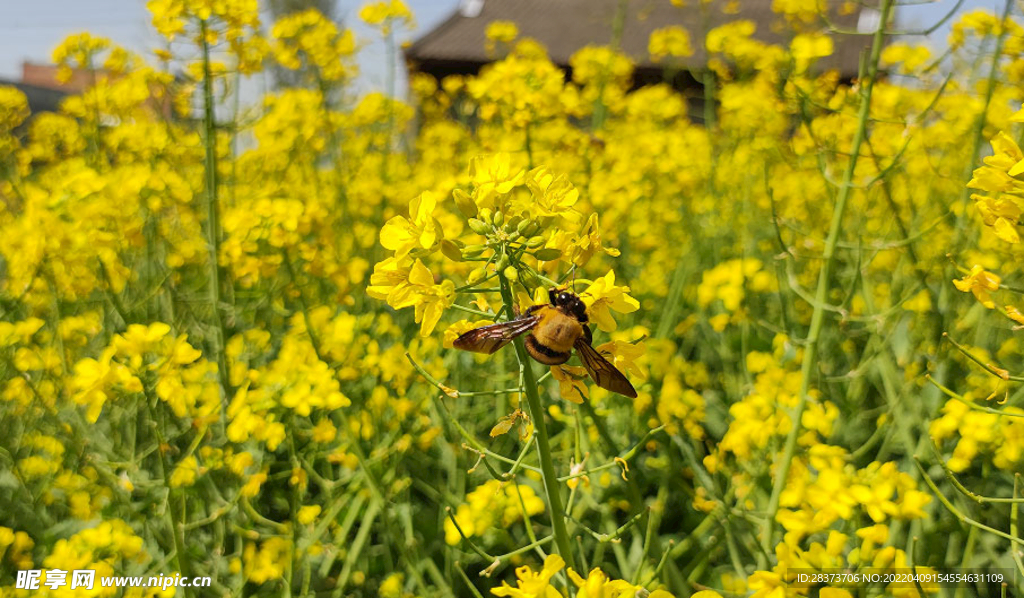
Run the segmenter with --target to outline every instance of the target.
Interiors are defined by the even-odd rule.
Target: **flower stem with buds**
[[[513,342],[522,370],[524,391],[536,434],[537,450],[542,472],[542,477],[548,499],[552,525],[557,551],[565,560],[568,566],[578,569],[574,559],[567,527],[564,509],[560,495],[559,483],[555,472],[549,438],[540,397],[538,383],[522,338],[518,337]],[[510,285],[503,273],[499,272],[502,299],[508,313],[512,313],[513,299]]]

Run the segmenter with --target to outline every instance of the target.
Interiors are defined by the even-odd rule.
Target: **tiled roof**
[[[565,66],[573,53],[587,45],[603,45],[611,42],[614,19],[621,0],[463,0],[462,6],[446,20],[414,42],[406,51],[406,58],[413,62],[487,63],[493,59],[485,50],[485,29],[490,22],[499,20],[516,22],[521,37],[531,37],[545,45],[553,62]],[[647,52],[648,38],[653,30],[672,25],[682,26],[688,30],[696,53],[688,59],[687,66],[698,69],[706,63],[706,57],[700,43],[704,30],[735,20],[746,19],[757,23],[756,38],[764,42],[784,44],[787,37],[778,15],[771,10],[772,0],[739,0],[737,14],[723,14],[721,8],[726,0],[712,0],[702,12],[700,0],[688,0],[683,8],[672,5],[669,0],[625,0],[627,7],[620,48],[641,67],[657,67]],[[846,77],[857,75],[861,51],[870,44],[870,35],[838,35],[834,36],[835,53],[820,63],[823,68],[838,68]],[[828,0],[836,7],[833,21],[844,28],[857,29],[860,3],[849,3],[855,10],[850,14],[839,16],[839,0]],[[702,13],[708,15],[708,23],[704,26]]]

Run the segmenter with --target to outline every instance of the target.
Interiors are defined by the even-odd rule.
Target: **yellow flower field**
[[[949,50],[941,55],[891,36],[895,1],[880,0],[880,29],[866,37],[860,75],[850,82],[817,64],[836,50],[809,0],[773,0],[785,44],[765,45],[753,34],[766,24],[737,20],[697,35],[675,26],[655,31],[649,49],[671,75],[697,47],[709,55],[702,99],[663,84],[632,88],[632,60],[614,47],[585,47],[571,58],[571,79],[509,21],[490,24],[487,46],[496,59],[476,76],[413,77],[408,99],[352,92],[361,39],[313,10],[262,23],[256,0],[149,0],[153,26],[166,42],[150,62],[87,32],[67,38],[53,53],[63,75],[92,71],[96,85],[65,100],[59,113],[29,114],[27,99],[13,87],[0,88],[0,595],[615,598],[1011,596],[1024,591],[1024,540],[1017,525],[1024,469],[1024,245],[1024,30],[1010,1],[1002,14],[963,10],[950,14]],[[70,589],[69,585],[28,589],[22,571],[84,570],[98,575],[210,577],[208,587]],[[395,51],[395,34],[415,22],[401,0],[369,2],[358,14]],[[293,72],[297,86],[273,88],[254,106],[237,101],[239,85],[274,69]],[[591,337],[558,293],[577,294]],[[960,581],[908,581],[949,574]]]

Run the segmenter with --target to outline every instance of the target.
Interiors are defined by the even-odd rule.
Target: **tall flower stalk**
[[[207,20],[203,19],[200,23],[200,31],[202,55],[203,91],[203,118],[205,161],[205,187],[207,214],[207,239],[209,256],[208,271],[209,282],[207,291],[210,303],[212,347],[219,367],[218,373],[225,396],[230,396],[230,387],[227,376],[228,369],[225,353],[225,332],[221,301],[219,254],[220,248],[220,209],[218,197],[218,181],[216,147],[216,125],[215,102]]]
[[[878,76],[878,68],[886,31],[894,4],[893,0],[883,0],[879,24],[874,34],[861,95],[856,127],[847,164],[839,187],[823,252],[823,258],[815,292],[813,310],[803,360],[801,365],[800,388],[792,420],[792,426],[787,436],[769,501],[761,537],[762,554],[770,554],[776,515],[796,449],[818,351],[831,281],[831,276],[846,206],[854,187],[853,179],[861,149],[867,136],[873,90]]]
[[[544,410],[540,396],[540,388],[522,337],[513,340],[522,375],[522,388],[527,400],[530,415],[536,435],[536,445],[538,458],[541,466],[543,481],[548,500],[553,531],[558,552],[568,563],[575,563],[561,496],[561,489],[557,479]],[[510,311],[514,305],[509,282],[503,273],[499,273],[502,300],[506,311]]]
[[[410,202],[408,216],[398,215],[386,222],[380,233],[381,244],[395,254],[375,266],[368,293],[399,309],[413,306],[422,336],[432,335],[444,311],[449,309],[474,315],[485,320],[455,322],[445,334],[448,343],[464,331],[492,321],[512,320],[535,303],[547,303],[549,288],[568,287],[556,278],[560,270],[566,275],[587,264],[598,252],[618,256],[618,251],[602,246],[596,216],[585,217],[576,207],[580,194],[567,178],[542,167],[527,170],[521,162],[507,154],[476,156],[470,165],[471,190],[456,189],[448,202],[440,202],[432,193],[424,193]],[[562,485],[583,475],[574,468],[568,477],[558,475],[570,469],[554,451],[547,425],[542,387],[526,350],[522,335],[510,340],[519,363],[520,383],[516,389],[494,390],[496,396],[525,396],[556,550],[574,570],[580,568],[567,525],[568,519],[562,497]],[[629,312],[639,308],[626,287],[616,285],[613,272],[591,282],[582,295],[592,322],[605,331],[616,327],[610,311]],[[573,403],[582,403],[588,392],[585,371],[576,365],[551,366],[550,376],[559,381],[559,396]],[[523,412],[513,403],[514,411],[496,425],[492,435],[507,433]],[[450,221],[459,213],[465,222],[461,235],[445,236],[454,226],[441,227],[440,219]],[[453,398],[463,394],[428,375],[426,379]],[[503,479],[514,479],[527,453],[525,448]],[[481,309],[456,303],[459,296],[475,296]],[[493,455],[477,439],[467,438],[483,458]],[[488,296],[495,293],[501,301],[498,311],[489,311]],[[466,527],[453,515],[453,530],[464,536]],[[464,281],[457,286],[447,276],[461,277]],[[441,272],[446,278],[437,283],[434,272]],[[467,395],[486,395],[489,391],[470,391]],[[614,360],[611,349],[598,347]],[[602,467],[616,467],[614,462]]]

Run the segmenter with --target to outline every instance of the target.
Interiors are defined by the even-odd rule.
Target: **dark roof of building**
[[[520,36],[536,39],[546,47],[553,62],[566,67],[571,55],[584,46],[609,44],[612,40],[613,24],[621,0],[462,0],[461,6],[449,18],[414,42],[406,51],[407,60],[420,63],[454,62],[463,63],[484,63],[492,61],[485,48],[487,25],[493,21],[512,21],[517,25]],[[700,0],[688,0],[684,7],[673,6],[669,0],[626,0],[627,8],[621,39],[621,48],[641,68],[662,68],[652,61],[647,50],[649,36],[655,29],[675,25],[687,28],[695,52],[687,61],[687,67],[701,68],[707,59],[699,41],[702,37]],[[787,37],[779,27],[780,17],[771,10],[772,0],[740,0],[737,14],[723,14],[722,7],[726,0],[712,0],[706,11],[709,18],[709,28],[742,19],[753,21],[758,26],[754,37],[764,42],[784,44]],[[870,44],[870,35],[837,35],[834,39],[834,55],[819,61],[822,68],[837,69],[846,77],[857,75],[861,52]],[[826,0],[835,8],[832,20],[845,28],[856,29],[859,18],[860,2],[852,14],[838,15],[839,0]]]
[[[20,90],[26,95],[30,111],[36,113],[45,111],[52,112],[57,112],[60,104],[63,99],[68,96],[67,92],[45,87],[23,83],[24,82],[0,79],[0,86],[12,86]]]

